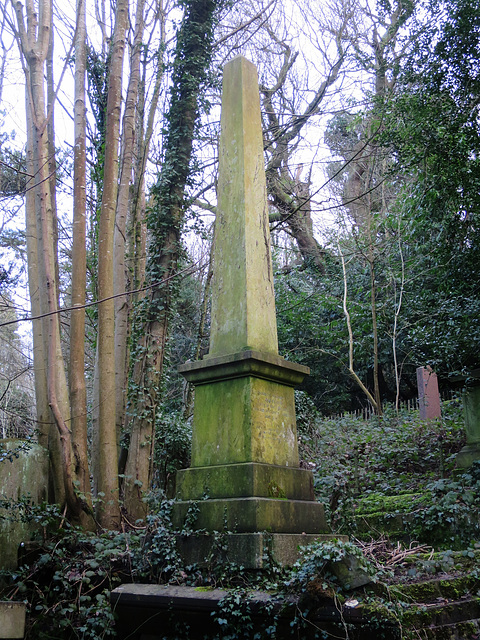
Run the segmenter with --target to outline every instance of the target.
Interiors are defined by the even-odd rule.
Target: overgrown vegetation
[[[151,514],[142,528],[125,523],[122,531],[95,535],[71,526],[53,506],[34,507],[23,499],[21,509],[8,511],[8,518],[18,514],[39,524],[38,544],[24,546],[18,571],[2,571],[0,598],[28,601],[28,639],[67,638],[107,638],[115,635],[114,617],[109,604],[109,591],[124,582],[170,583],[189,585],[202,589],[225,587],[230,593],[218,613],[219,637],[239,638],[235,630],[241,616],[242,634],[254,629],[254,590],[268,590],[287,605],[293,596],[299,608],[293,627],[298,630],[303,615],[325,601],[337,603],[340,608],[353,599],[390,624],[412,615],[405,587],[425,576],[464,576],[470,591],[478,583],[475,567],[479,552],[480,464],[476,464],[465,474],[454,473],[455,456],[465,440],[459,399],[444,403],[442,421],[421,422],[416,411],[396,413],[389,407],[381,419],[321,418],[305,394],[297,393],[299,439],[303,465],[314,469],[316,497],[325,504],[334,533],[349,535],[351,542],[332,541],[311,546],[291,570],[283,570],[270,561],[261,575],[222,563],[223,534],[216,534],[216,549],[207,568],[181,566],[170,518],[172,503],[160,489],[150,495]],[[188,426],[176,416],[165,418],[164,443],[159,449],[165,478],[185,463]],[[372,586],[352,590],[337,568],[345,558],[372,581]],[[265,608],[261,634],[272,638],[280,621],[277,607]]]

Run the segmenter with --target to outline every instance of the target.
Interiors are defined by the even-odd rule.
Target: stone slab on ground
[[[228,631],[224,623],[221,627],[214,614],[218,612],[222,620],[228,619],[228,612],[221,611],[221,602],[228,594],[226,590],[164,585],[148,585],[124,584],[111,592],[111,605],[117,617],[116,627],[118,640],[151,640],[187,638],[191,640],[202,640],[206,637],[220,637]],[[365,615],[361,610],[344,608],[333,605],[316,607],[308,616],[308,620],[298,615],[297,597],[282,598],[263,592],[254,591],[236,595],[232,605],[236,615],[229,623],[240,629],[242,638],[268,637],[266,630],[277,616],[275,637],[279,640],[296,637],[308,640],[318,637],[324,632],[325,637],[348,638],[352,640],[399,640],[401,636],[399,625]],[[251,627],[243,626],[241,611],[249,616],[248,622]]]

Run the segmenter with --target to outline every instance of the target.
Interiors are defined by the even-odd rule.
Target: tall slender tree
[[[115,353],[114,282],[114,242],[115,218],[117,209],[119,140],[123,68],[126,32],[128,21],[128,0],[118,0],[115,9],[115,21],[108,72],[108,88],[106,112],[105,141],[105,162],[103,176],[103,189],[99,225],[98,245],[98,294],[100,301],[98,308],[97,357],[96,363],[98,384],[95,402],[98,406],[98,434],[94,470],[97,480],[97,490],[104,498],[99,504],[98,517],[100,524],[107,528],[118,528],[120,524],[117,433],[115,415]]]
[[[32,189],[34,196],[27,204],[27,234],[36,239],[36,245],[29,253],[33,261],[28,272],[38,268],[38,272],[32,275],[32,283],[38,287],[39,309],[44,316],[38,338],[43,341],[42,354],[45,358],[42,368],[46,363],[46,388],[41,389],[47,396],[40,399],[40,407],[49,406],[51,412],[45,422],[52,422],[52,427],[48,432],[48,438],[55,498],[58,502],[67,504],[72,515],[78,519],[83,509],[81,500],[76,495],[71,434],[68,424],[70,416],[69,398],[60,338],[60,327],[58,311],[58,282],[56,242],[56,213],[54,184],[49,171],[53,144],[48,137],[52,130],[50,123],[52,109],[47,110],[47,100],[44,80],[46,61],[52,46],[52,6],[50,0],[38,0],[38,13],[32,2],[27,5],[26,25],[22,3],[12,1],[17,19],[17,34],[25,65],[27,104],[27,147],[32,156],[31,164],[33,179]]]
[[[86,292],[86,141],[86,115],[85,92],[86,62],[86,0],[77,0],[76,9],[74,113],[74,180],[72,242],[72,264],[71,305],[79,308],[72,311],[70,333],[70,373],[69,377],[71,406],[71,427],[75,459],[75,466],[80,490],[91,510],[92,505],[89,467],[88,462],[87,417],[87,396],[85,374],[85,314]]]

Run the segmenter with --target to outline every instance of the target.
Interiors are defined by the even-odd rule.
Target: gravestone
[[[49,462],[48,451],[36,443],[13,439],[0,440],[0,500],[6,500],[17,501],[24,497],[28,496],[33,504],[39,504],[46,500],[48,481],[48,468]],[[36,523],[22,521],[23,509],[14,509],[0,508],[0,569],[17,569],[17,556],[20,543],[30,540],[39,527]]]
[[[462,396],[466,437],[466,444],[456,456],[456,467],[461,470],[466,469],[472,466],[473,462],[480,461],[480,369],[471,371],[467,381],[465,378],[456,378],[464,384]]]
[[[441,418],[441,409],[437,375],[428,365],[427,367],[420,367],[416,368],[420,418],[424,420],[432,420],[437,418]]]
[[[191,467],[177,473],[177,501],[173,514],[174,524],[180,529],[194,506],[196,516],[192,527],[210,532],[229,530],[238,535],[230,539],[231,557],[253,567],[260,566],[265,541],[263,532],[268,532],[270,543],[284,562],[288,562],[286,548],[296,549],[327,530],[323,506],[314,501],[312,472],[299,468],[295,415],[294,389],[308,373],[308,368],[280,357],[278,351],[276,320],[258,83],[255,66],[240,55],[225,65],[223,82],[217,215],[215,235],[210,352],[203,360],[182,365],[179,370],[195,387],[195,396]],[[198,561],[204,548],[199,536],[186,542],[183,552]]]

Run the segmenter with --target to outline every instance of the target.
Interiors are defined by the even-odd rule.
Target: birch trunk
[[[18,30],[17,35],[26,64],[27,122],[29,137],[27,147],[30,153],[34,177],[32,189],[33,197],[27,200],[27,237],[36,240],[36,247],[28,251],[33,260],[37,259],[38,270],[33,262],[29,271],[32,275],[31,290],[38,291],[38,301],[41,313],[48,314],[42,321],[43,356],[46,367],[46,386],[52,426],[48,434],[48,441],[55,498],[60,505],[66,504],[74,519],[82,513],[82,505],[75,492],[75,480],[72,459],[71,435],[66,422],[70,416],[68,392],[60,340],[60,325],[58,309],[58,290],[56,242],[55,194],[52,190],[53,182],[50,175],[49,161],[53,151],[53,141],[49,141],[49,117],[46,113],[44,76],[46,59],[52,45],[51,38],[52,5],[50,0],[39,0],[37,13],[33,2],[27,3],[27,27],[25,26],[22,3],[12,1],[17,19]],[[36,292],[31,303],[37,304]]]
[[[38,259],[38,242],[36,229],[35,192],[32,187],[36,178],[34,174],[33,145],[34,131],[28,97],[26,93],[27,137],[26,172],[30,177],[27,182],[27,188],[25,200],[27,260],[28,280],[31,311],[32,316],[39,316],[42,312],[40,297],[40,280]],[[32,325],[33,345],[33,359],[38,441],[43,447],[48,448],[49,432],[51,421],[51,415],[48,402],[45,346],[43,338],[43,319],[33,321]]]

